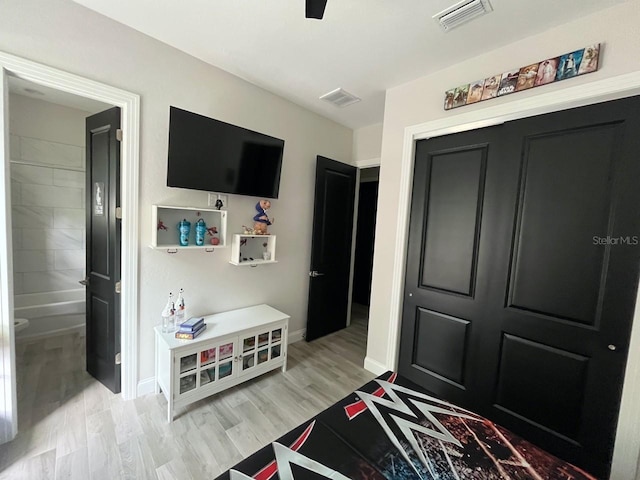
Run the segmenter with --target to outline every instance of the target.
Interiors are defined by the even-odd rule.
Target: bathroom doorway
[[[76,331],[81,332],[84,327],[85,301],[85,288],[79,282],[85,278],[85,218],[85,117],[110,107],[106,104],[50,89],[16,77],[9,77],[9,109],[11,205],[13,235],[14,311],[17,341],[53,336]]]
[[[11,201],[14,317],[16,355],[17,401],[20,429],[26,432],[43,418],[53,415],[56,408],[79,397],[87,387],[99,391],[86,372],[85,287],[80,283],[86,276],[86,169],[86,117],[112,107],[108,104],[58,91],[15,77],[9,77],[9,171],[11,182]]]

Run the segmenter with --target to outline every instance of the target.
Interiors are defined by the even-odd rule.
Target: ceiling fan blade
[[[306,18],[322,19],[324,15],[325,8],[328,0],[306,0]]]

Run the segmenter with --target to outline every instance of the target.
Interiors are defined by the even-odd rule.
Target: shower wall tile
[[[84,229],[86,221],[86,213],[84,209],[72,208],[73,209],[65,208],[55,208],[54,211],[53,222],[54,228],[61,229],[69,228],[76,229]]]
[[[12,209],[12,220],[14,228],[50,228],[54,226],[54,209],[50,207],[20,206],[14,206]]]
[[[10,135],[10,159],[17,160],[21,160],[20,137],[16,135]]]
[[[83,148],[76,146],[42,140],[33,138],[21,137],[20,150],[21,148],[21,158],[23,161],[45,165],[77,168],[79,169],[83,167],[82,154]]]
[[[54,175],[54,168],[29,165],[15,163],[11,163],[10,167],[11,179],[14,181],[26,184],[53,185]]]
[[[15,254],[15,251],[22,248],[22,229],[18,228],[13,228],[12,235],[12,247]]]
[[[80,288],[78,282],[84,278],[82,270],[66,270],[62,271],[56,271],[29,273],[24,273],[23,288],[24,293],[35,293],[56,291]]]
[[[42,250],[19,250],[14,253],[14,270],[19,273],[32,272],[39,272],[54,270],[54,257],[53,252]]]
[[[79,171],[59,169],[53,169],[53,184],[57,186],[70,187],[74,187],[84,189],[85,187],[85,171]]]
[[[35,206],[70,207],[83,208],[83,199],[82,190],[78,188],[60,187],[54,186],[27,184],[23,184],[21,195],[22,205]]]
[[[14,295],[19,295],[25,293],[23,287],[23,274],[14,271]]]
[[[80,249],[78,250],[56,250],[54,253],[54,269],[56,270],[85,269],[86,257],[85,249]]]
[[[11,189],[12,205],[21,205],[21,196],[22,184],[19,183],[14,181],[11,181]]]
[[[84,248],[84,231],[77,229],[23,229],[22,248],[25,250],[76,250]]]
[[[13,255],[14,273],[14,293],[19,294],[55,291],[79,288],[78,281],[84,277],[85,265],[85,171],[85,151],[83,147],[11,135],[10,154],[13,161],[10,165],[12,196]]]

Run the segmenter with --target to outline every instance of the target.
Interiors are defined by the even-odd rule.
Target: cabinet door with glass
[[[176,367],[178,374],[178,383],[176,391],[178,397],[211,385],[215,385],[226,380],[233,378],[235,373],[234,360],[237,356],[237,342],[232,339],[227,341],[201,344],[196,351],[190,351],[176,356]]]
[[[198,386],[201,388],[210,385],[215,385],[219,382],[224,382],[233,378],[235,373],[237,358],[237,342],[232,339],[227,341],[219,342],[214,345],[203,345],[200,350],[199,355],[199,382]]]
[[[283,348],[282,341],[284,337],[284,324],[280,324],[273,326],[269,326],[241,335],[239,339],[239,370],[238,375],[241,376],[249,374],[255,370],[268,364],[282,359],[284,353]]]

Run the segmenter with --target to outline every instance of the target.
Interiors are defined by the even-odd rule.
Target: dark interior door
[[[612,452],[638,281],[640,217],[636,205],[640,204],[640,191],[634,183],[640,176],[640,98],[622,100],[520,120],[487,129],[417,142],[399,371],[429,389],[489,417],[543,447],[601,477],[607,477]]]
[[[121,223],[116,217],[116,208],[120,206],[120,147],[117,137],[117,131],[120,127],[120,109],[116,107],[86,118],[86,142],[87,156],[86,177],[87,181],[86,196],[87,227],[86,232],[87,275],[86,300],[86,345],[87,371],[93,376],[115,393],[120,393],[121,377],[119,360],[120,344],[120,297],[116,291],[120,281]]]
[[[306,340],[310,341],[346,327],[348,315],[349,285],[356,178],[356,168],[318,155],[317,159],[311,261]]]
[[[352,297],[353,302],[369,306],[370,301],[375,233],[376,214],[377,210],[378,181],[360,182],[359,194],[354,265],[353,290]]]

